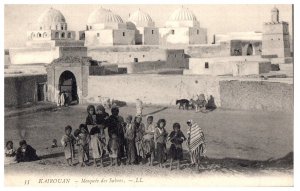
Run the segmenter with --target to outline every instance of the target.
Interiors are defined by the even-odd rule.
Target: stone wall
[[[241,81],[233,80],[231,81],[220,81],[220,94],[221,104],[223,108],[235,109],[252,110],[257,110],[280,111],[284,111],[293,112],[293,84],[281,83],[276,82],[254,81]]]
[[[88,96],[85,98],[87,102],[95,103],[99,103],[99,96],[112,98],[130,103],[134,103],[137,98],[142,99],[144,103],[150,104],[171,105],[175,105],[176,99],[187,98],[187,99],[191,98],[197,94],[204,93],[208,98],[211,94],[214,97],[216,106],[220,106],[219,88],[219,84],[217,79],[213,77],[194,76],[172,75],[152,75],[148,74],[146,75],[137,74],[133,75],[126,75],[104,76],[88,76]]]
[[[31,75],[29,76],[4,77],[4,83],[5,84],[4,91],[4,101],[5,107],[20,107],[25,104],[28,103],[36,103],[37,101],[37,84],[40,83],[46,83],[47,81],[47,76],[45,75]]]

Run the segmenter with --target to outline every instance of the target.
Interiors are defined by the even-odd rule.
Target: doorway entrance
[[[65,101],[69,103],[69,105],[74,104],[78,104],[79,102],[79,100],[77,92],[77,85],[75,76],[72,72],[68,71],[64,71],[61,75],[59,79],[59,91],[63,93],[65,93]]]

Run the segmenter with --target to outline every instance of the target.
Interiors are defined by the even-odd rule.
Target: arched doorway
[[[247,56],[254,55],[254,50],[252,44],[249,44],[247,48],[246,56],[247,54]]]
[[[59,82],[59,91],[62,92],[66,93],[66,94],[68,98],[68,102],[71,104],[78,104],[79,102],[79,100],[77,92],[77,86],[76,79],[73,73],[69,71],[65,71],[60,75]]]

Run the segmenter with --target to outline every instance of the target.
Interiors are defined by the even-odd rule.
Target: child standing
[[[138,162],[140,158],[141,159],[144,159],[145,156],[143,146],[143,138],[145,131],[145,127],[143,123],[142,122],[142,117],[140,116],[136,116],[134,122],[134,127],[136,136],[135,139],[137,151]]]
[[[136,116],[142,116],[143,104],[141,100],[140,99],[136,99]]]
[[[102,160],[104,148],[106,143],[102,141],[100,133],[100,128],[99,130],[98,126],[96,126],[92,128],[90,132],[91,140],[91,145],[92,151],[94,162],[94,166],[97,167],[97,159],[100,159],[100,164],[103,168],[103,162]]]
[[[192,165],[196,165],[197,170],[199,170],[200,165],[200,161],[205,157],[206,150],[205,139],[204,134],[202,129],[197,123],[192,120],[188,120],[187,122],[188,128],[187,136],[188,134],[187,144],[189,151]]]
[[[118,138],[116,134],[112,134],[110,140],[109,138],[108,146],[109,156],[111,160],[111,166],[115,165],[119,165],[119,145],[120,147],[119,143]]]
[[[16,151],[13,147],[13,143],[12,141],[8,141],[6,142],[5,155],[5,163],[3,164],[7,165],[10,164],[17,163],[16,152]]]
[[[166,120],[164,119],[159,119],[157,123],[157,127],[156,127],[154,135],[155,147],[157,151],[157,159],[160,167],[164,168],[164,165],[163,165],[165,158],[166,152],[165,154],[166,143],[167,135],[168,135],[165,129],[166,124]]]
[[[147,124],[145,130],[145,134],[143,138],[144,142],[143,144],[146,157],[146,158],[149,157],[149,166],[152,166],[153,164],[155,150],[154,137],[155,127],[153,123],[153,116],[148,116],[147,119]]]
[[[96,125],[96,116],[95,107],[93,105],[89,105],[87,108],[87,112],[88,114],[86,118],[86,131],[89,132],[89,128],[91,129],[92,127]]]
[[[78,152],[79,162],[81,166],[82,167],[86,166],[86,162],[90,161],[89,160],[89,147],[90,137],[87,131],[86,130],[86,125],[84,124],[80,124],[79,129],[79,131],[74,132],[74,136],[76,137],[77,141],[78,148]]]
[[[170,134],[168,138],[168,139],[171,143],[170,150],[169,148],[169,153],[171,158],[170,159],[170,170],[172,170],[172,163],[175,159],[176,160],[178,161],[177,166],[178,169],[180,169],[180,161],[182,160],[183,156],[182,144],[186,139],[184,135],[180,129],[180,124],[178,123],[174,123],[173,126],[173,130]]]
[[[126,140],[127,146],[127,164],[130,165],[136,162],[136,158],[137,152],[135,142],[135,129],[133,124],[132,123],[132,117],[130,114],[126,119],[126,124],[125,133],[124,135]]]
[[[98,105],[96,108],[96,123],[100,131],[100,132],[99,136],[100,134],[101,141],[106,143],[106,137],[105,133],[106,125],[106,120],[108,119],[109,115],[109,114],[105,112],[105,109],[103,105]]]
[[[71,135],[72,129],[72,127],[68,125],[68,126],[65,127],[65,136],[64,134],[61,140],[61,143],[64,149],[64,151],[65,157],[69,166],[73,166],[72,160],[74,157],[74,145],[76,141],[72,134]]]

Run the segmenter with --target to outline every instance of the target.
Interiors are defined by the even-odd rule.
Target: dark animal
[[[176,100],[176,105],[180,104],[179,105],[179,109],[182,108],[184,109],[182,110],[186,109],[189,109],[189,104],[190,106],[189,101],[190,100],[184,99],[179,99],[181,100]]]

